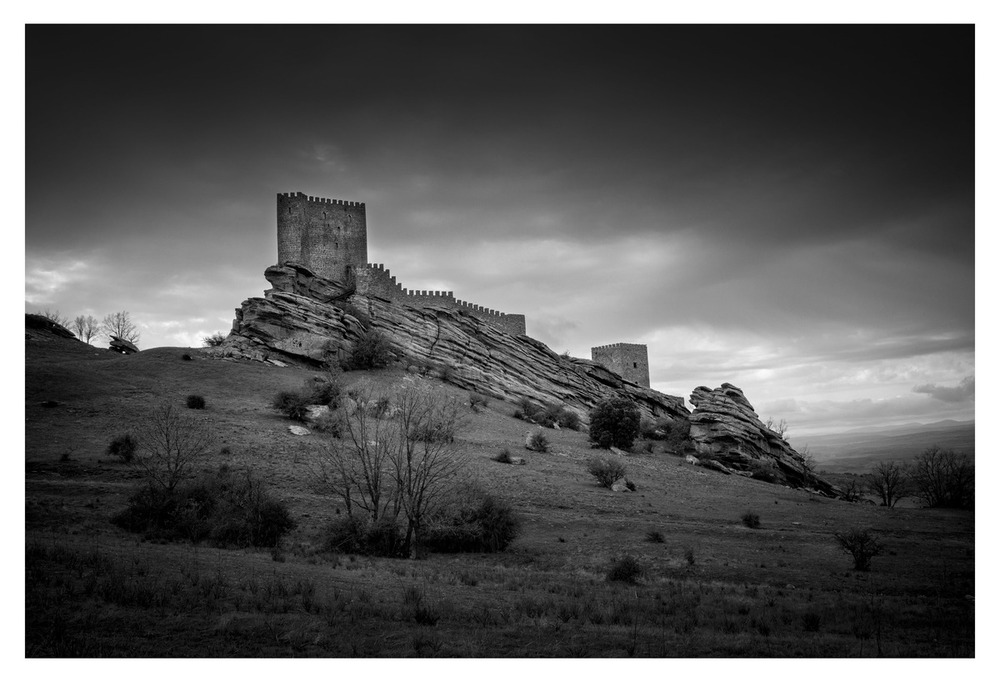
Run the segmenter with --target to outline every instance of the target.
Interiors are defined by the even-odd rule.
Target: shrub
[[[612,446],[628,450],[639,433],[640,419],[639,411],[629,399],[617,398],[604,401],[597,405],[590,413],[590,439],[600,447],[606,449]]]
[[[337,412],[332,410],[322,414],[313,421],[312,428],[317,431],[328,434],[334,438],[339,438],[343,435],[344,425],[341,415]]]
[[[645,538],[647,542],[658,543],[665,543],[665,538],[663,533],[657,530],[651,530],[646,533]]]
[[[523,421],[528,421],[533,423],[537,423],[544,408],[530,401],[529,399],[523,397],[518,400],[516,409],[512,416]]]
[[[295,526],[286,504],[271,497],[264,483],[250,471],[239,477],[225,469],[170,490],[149,483],[131,495],[126,509],[113,517],[113,523],[132,532],[142,532],[148,537],[167,540],[207,541],[218,547],[276,546],[282,536]]]
[[[493,553],[505,550],[520,533],[523,521],[508,502],[476,486],[467,486],[458,493],[453,500],[440,511],[431,523],[424,537],[424,546],[432,551],[443,552],[472,552]]]
[[[967,456],[958,454],[951,450],[943,450],[933,445],[914,460],[911,469],[911,479],[917,494],[931,507],[960,508],[974,508],[975,472],[974,464]]]
[[[193,360],[192,356],[189,353],[185,353],[181,356],[183,361],[189,361]]]
[[[749,528],[755,529],[760,527],[760,518],[758,514],[749,511],[745,512],[741,518],[742,524]]]
[[[869,530],[854,528],[842,533],[835,533],[834,537],[842,549],[853,557],[855,570],[862,571],[870,571],[870,563],[872,558],[881,554],[883,546],[878,539]]]
[[[475,412],[480,412],[488,406],[488,396],[472,392],[469,397],[470,401],[470,408]]]
[[[807,632],[818,632],[820,628],[821,618],[818,613],[810,612],[802,615],[802,621],[803,629]]]
[[[331,374],[327,377],[314,377],[305,381],[302,388],[298,391],[283,391],[278,393],[272,402],[272,406],[282,412],[291,419],[298,421],[306,421],[308,414],[308,407],[312,405],[327,405],[333,410],[339,406],[342,390],[339,379],[336,375]]]
[[[209,336],[203,337],[203,344],[208,347],[217,347],[222,345],[228,337],[221,332],[217,332]]]
[[[652,454],[654,451],[654,445],[653,441],[647,440],[644,439],[636,442],[633,448],[633,452],[639,453],[643,453]]]
[[[193,409],[204,409],[206,405],[206,402],[203,396],[197,395],[189,395],[186,399],[186,404],[188,408]]]
[[[325,549],[352,554],[359,554],[388,557],[405,557],[405,539],[400,528],[395,519],[384,517],[375,522],[363,517],[348,515],[332,523],[326,530]]]
[[[625,582],[630,584],[634,584],[645,574],[645,570],[638,560],[630,555],[625,555],[612,562],[606,576],[607,581]]]
[[[136,452],[137,446],[137,440],[129,433],[125,433],[117,436],[109,443],[106,450],[106,454],[117,458],[123,462],[128,463],[132,461]]]
[[[387,338],[380,332],[376,330],[367,330],[355,343],[348,362],[349,368],[357,370],[374,369],[386,367],[393,358],[391,346]]]
[[[751,465],[751,478],[769,483],[774,483],[777,481],[777,477],[773,469],[761,464]]]
[[[302,392],[290,391],[282,391],[277,394],[272,402],[272,406],[280,411],[291,419],[298,421],[305,421],[308,413],[307,408],[311,403],[308,395],[303,395]]]
[[[493,457],[494,461],[505,464],[512,464],[512,455],[509,449],[506,448],[497,455]]]
[[[634,492],[638,489],[637,488],[636,484],[627,478],[625,480],[624,478],[624,483],[627,489],[633,492]]]
[[[526,441],[526,448],[533,451],[542,452],[547,452],[549,447],[549,442],[544,433],[539,429],[528,434]]]
[[[620,460],[609,457],[593,457],[588,462],[588,472],[595,477],[602,486],[610,489],[614,483],[625,476],[626,469],[624,464]]]

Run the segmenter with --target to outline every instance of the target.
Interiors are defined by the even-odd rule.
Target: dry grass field
[[[549,453],[528,452],[523,445],[528,424],[510,417],[515,406],[493,399],[481,413],[470,409],[458,442],[466,454],[465,477],[510,501],[524,520],[522,533],[506,551],[493,554],[434,554],[417,561],[341,554],[324,550],[324,528],[338,516],[338,501],[317,485],[314,472],[326,435],[295,436],[271,403],[277,391],[298,389],[314,370],[211,359],[198,349],[160,348],[124,357],[38,332],[26,341],[25,564],[27,657],[190,657],[194,656],[481,657],[974,657],[975,519],[971,512],[849,504],[766,483],[696,468],[663,451],[627,457],[634,492],[615,492],[599,486],[584,465],[593,452],[585,433],[548,429]],[[220,549],[203,545],[150,542],[109,522],[141,482],[137,470],[104,454],[111,438],[134,425],[163,400],[210,427],[215,443],[199,470],[251,467],[289,507],[297,525],[277,549]],[[852,527],[871,528],[886,545],[869,572],[856,572],[832,535]],[[388,388],[406,381],[434,382],[396,369],[343,375],[345,386],[366,379]],[[634,583],[606,580],[610,566],[627,554],[644,570]],[[491,459],[505,447],[528,460],[523,466],[501,464]],[[206,410],[183,409],[189,393],[205,397]],[[752,530],[740,521],[746,511],[759,515],[761,526]],[[440,388],[468,403],[468,393],[443,384]]]

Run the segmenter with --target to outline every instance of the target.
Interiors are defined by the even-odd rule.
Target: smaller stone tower
[[[344,281],[351,269],[364,267],[367,263],[367,241],[366,208],[364,203],[309,196],[298,192],[281,194],[277,198],[278,264],[290,261],[305,266],[321,277]]]
[[[592,360],[615,372],[625,379],[648,389],[650,385],[647,346],[640,344],[616,343],[592,348]]]

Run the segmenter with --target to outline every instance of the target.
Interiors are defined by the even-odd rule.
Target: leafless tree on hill
[[[39,313],[38,314],[52,322],[53,322],[65,328],[70,329],[70,319],[60,314],[58,310],[53,311],[47,308]]]
[[[164,404],[152,412],[136,429],[139,453],[133,461],[150,483],[169,493],[181,482],[189,476],[197,461],[207,453],[212,443],[211,434],[207,428],[191,418],[181,414],[176,408],[168,404]]]
[[[100,328],[100,324],[97,319],[90,315],[86,316],[80,315],[74,319],[70,328],[78,337],[81,340],[89,344],[94,337],[99,333]]]
[[[407,554],[412,558],[418,557],[427,520],[435,513],[454,487],[463,463],[463,453],[455,441],[464,411],[458,401],[426,389],[409,386],[390,396],[364,384],[352,390],[351,399],[343,401],[343,438],[332,440],[325,450],[321,480],[343,503],[349,515],[361,513],[373,524],[381,520],[405,518],[407,526],[405,544]]]
[[[115,336],[135,344],[139,339],[140,335],[135,325],[131,320],[130,315],[127,311],[121,311],[116,313],[108,314],[103,320],[101,326],[101,331],[109,337]]]

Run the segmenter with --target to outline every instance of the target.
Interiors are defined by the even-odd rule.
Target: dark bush
[[[775,483],[777,480],[777,476],[772,468],[760,464],[751,466],[751,478],[769,483]]]
[[[193,360],[192,356],[186,353],[181,356],[183,361],[189,361]]]
[[[503,551],[516,539],[522,529],[522,520],[508,502],[475,486],[467,486],[439,513],[426,531],[423,543],[426,548],[438,552],[474,552],[491,553]]]
[[[646,439],[635,442],[631,452],[651,454],[654,452],[654,442]]]
[[[758,514],[749,511],[745,513],[741,518],[742,524],[749,528],[755,529],[760,527],[760,518]]]
[[[494,456],[493,460],[500,463],[508,464],[512,464],[512,455],[509,449],[505,448],[498,455]]]
[[[802,615],[802,621],[803,629],[807,632],[818,632],[820,628],[821,618],[819,614],[814,612],[810,612]]]
[[[469,394],[470,408],[475,412],[480,412],[488,406],[488,396],[473,392]]]
[[[117,458],[123,462],[127,463],[132,461],[135,455],[137,447],[137,442],[133,435],[129,433],[125,433],[117,436],[109,443],[106,450],[106,454]]]
[[[203,337],[203,344],[208,347],[217,347],[222,345],[226,341],[227,336],[221,332],[217,332],[209,336]]]
[[[601,402],[590,412],[590,439],[600,447],[607,449],[613,446],[623,449],[630,449],[639,432],[640,420],[640,412],[630,400],[622,398],[618,398]]]
[[[333,410],[339,406],[342,389],[336,374],[328,377],[316,377],[306,380],[302,388],[298,391],[284,391],[277,393],[271,405],[290,418],[297,421],[306,421],[310,405],[327,405]]]
[[[206,405],[206,402],[203,396],[197,395],[189,395],[186,399],[186,404],[188,408],[193,409],[204,409]]]
[[[345,516],[331,524],[326,531],[325,549],[350,554],[358,554],[387,557],[405,557],[405,539],[400,527],[394,519],[384,517],[374,524],[370,519],[357,516]]]
[[[630,584],[634,584],[645,574],[645,570],[638,560],[630,555],[625,555],[620,558],[615,560],[610,567],[606,576],[607,581],[625,582]]]
[[[526,445],[527,449],[539,452],[547,452],[549,447],[549,440],[541,430],[536,430],[529,434],[526,439]]]
[[[610,489],[614,483],[625,476],[626,470],[625,465],[619,460],[609,457],[593,457],[588,462],[588,472],[596,478],[602,486]]]
[[[222,468],[216,473],[169,490],[160,486],[145,485],[132,495],[126,509],[113,517],[113,523],[132,532],[140,532],[151,538],[167,540],[207,541],[219,547],[275,546],[283,535],[295,526],[286,504],[271,497],[263,482],[250,471],[238,475]]]
[[[380,332],[376,330],[367,330],[355,343],[348,362],[349,368],[357,370],[374,369],[386,367],[393,358],[391,346],[387,338]]]
[[[862,571],[870,571],[870,563],[872,558],[881,554],[883,546],[877,537],[868,530],[858,528],[854,528],[842,533],[836,533],[834,536],[841,548],[853,557],[855,570]]]
[[[272,402],[272,406],[280,411],[290,418],[297,421],[305,421],[308,413],[306,408],[311,404],[309,395],[294,391],[282,391],[277,394]]]
[[[532,402],[528,399],[523,397],[517,401],[517,407],[512,416],[515,418],[534,423],[539,423],[540,414],[545,410],[542,406]]]
[[[658,543],[665,543],[665,538],[662,532],[655,530],[651,530],[646,533],[645,538],[647,542]]]

